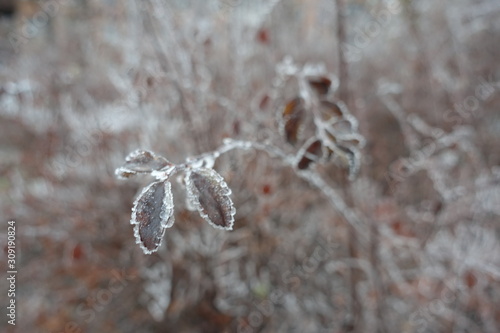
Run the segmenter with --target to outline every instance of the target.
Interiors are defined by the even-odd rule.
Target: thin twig
[[[326,182],[317,172],[309,170],[300,170],[296,169],[295,164],[296,160],[295,155],[289,155],[277,147],[268,144],[249,141],[226,139],[222,145],[214,151],[205,153],[191,158],[181,166],[185,167],[197,161],[202,161],[208,159],[216,159],[221,155],[236,149],[253,149],[267,153],[271,157],[279,159],[284,164],[292,168],[298,176],[306,181],[311,185],[319,189],[329,200],[332,206],[348,224],[354,228],[363,241],[362,244],[368,244],[370,238],[366,226],[363,222],[367,220],[366,217],[362,217],[348,206],[340,194]]]

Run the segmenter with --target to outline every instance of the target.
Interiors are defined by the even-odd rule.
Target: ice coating
[[[173,211],[173,200],[170,181],[159,181],[151,184],[143,190],[134,203],[132,210],[131,224],[135,225],[134,230],[136,241],[147,255],[156,251],[160,246],[166,229],[172,226],[174,222]]]
[[[128,178],[138,173],[149,173],[174,165],[164,158],[160,156],[158,156],[152,152],[144,150],[137,150],[127,155],[125,164],[121,167],[116,169],[115,172],[116,175],[121,178]]]
[[[216,228],[227,230],[232,230],[234,222],[234,215],[236,211],[230,197],[231,191],[222,177],[217,172],[212,169],[204,168],[197,168],[187,173],[186,180],[188,200],[198,209],[200,216],[206,220],[209,224]]]

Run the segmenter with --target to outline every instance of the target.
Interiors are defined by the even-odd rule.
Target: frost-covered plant
[[[156,251],[161,244],[166,228],[172,227],[174,223],[174,207],[170,179],[175,173],[183,172],[187,191],[187,200],[197,209],[201,216],[213,227],[231,231],[234,221],[235,210],[230,196],[231,192],[223,178],[212,168],[214,162],[208,163],[208,155],[201,159],[192,159],[183,164],[175,165],[164,158],[149,151],[137,150],[127,156],[125,164],[116,170],[117,177],[128,178],[137,174],[144,173],[153,175],[157,180],[144,188],[134,203],[132,210],[131,224],[135,225],[134,230],[136,241],[147,255]]]
[[[295,146],[302,141],[302,146],[298,154],[297,168],[301,170],[309,168],[312,163],[334,161],[349,169],[349,179],[353,180],[359,172],[361,157],[360,149],[364,146],[365,140],[358,130],[358,123],[355,117],[351,114],[343,101],[335,99],[333,95],[338,85],[338,79],[332,75],[325,74],[322,66],[307,64],[300,68],[287,57],[277,67],[278,75],[276,86],[280,89],[291,81],[298,86],[296,96],[287,102],[280,115],[280,130],[288,143]],[[307,124],[308,118],[312,118],[313,130],[311,135],[302,138],[303,127]]]
[[[187,190],[187,203],[198,210],[200,216],[217,229],[232,230],[236,211],[230,197],[231,191],[222,177],[212,168],[216,159],[222,154],[234,149],[252,149],[266,151],[269,155],[279,158],[298,172],[313,168],[316,163],[324,163],[332,160],[349,169],[349,179],[353,180],[359,171],[360,165],[360,150],[364,144],[364,138],[359,134],[357,121],[342,101],[335,101],[331,96],[336,85],[332,86],[332,79],[322,73],[321,66],[306,65],[301,69],[287,57],[277,68],[278,77],[274,89],[281,89],[291,80],[295,80],[298,87],[295,97],[278,108],[279,128],[283,137],[291,146],[303,145],[293,154],[289,155],[279,148],[269,144],[228,139],[215,151],[187,159],[185,163],[176,165],[150,151],[137,150],[128,155],[124,165],[116,169],[116,175],[120,178],[127,178],[139,174],[151,174],[157,180],[144,188],[134,203],[132,210],[131,224],[135,225],[134,230],[136,241],[147,255],[158,250],[166,229],[172,226],[174,222],[173,210],[174,206],[170,180],[173,175],[180,172],[184,174],[183,180]],[[331,189],[325,187],[325,183],[309,174],[301,173],[303,177],[331,197],[332,201],[339,201]],[[313,126],[312,135],[305,137],[302,133],[309,117]]]

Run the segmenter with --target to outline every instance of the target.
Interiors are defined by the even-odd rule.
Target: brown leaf
[[[302,154],[302,156],[297,165],[298,169],[302,170],[307,169],[310,165],[310,164],[314,162],[318,162],[321,157],[322,157],[323,151],[322,142],[318,139],[316,139],[316,140],[309,144],[305,150]]]
[[[160,181],[153,183],[144,189],[133,204],[131,223],[135,225],[134,230],[134,234],[136,238],[136,243],[138,243],[147,255],[158,250],[161,243],[166,228],[170,227],[174,224],[173,209],[173,200],[170,181]]]
[[[156,155],[152,152],[143,150],[137,150],[127,155],[125,164],[121,167],[116,169],[115,173],[118,177],[123,178],[128,178],[138,173],[148,173],[173,165],[173,164],[168,161],[164,158]]]
[[[308,79],[308,81],[311,86],[316,92],[318,95],[322,96],[327,94],[331,86],[332,81],[328,78],[324,76],[319,76],[317,77],[312,77]]]
[[[353,181],[359,172],[360,166],[360,159],[356,149],[344,146],[338,145],[337,146],[338,149],[335,152],[340,159],[349,169],[349,179]]]
[[[197,168],[188,173],[186,179],[188,198],[197,208],[201,217],[214,227],[219,229],[232,230],[234,219],[235,209],[232,201],[230,197],[231,191],[224,180],[215,170],[206,168]]]
[[[324,100],[320,102],[320,112],[324,121],[328,121],[334,117],[336,118],[340,118],[343,116],[343,112],[340,106],[336,103],[330,101]]]
[[[305,114],[304,106],[304,102],[302,98],[297,97],[286,104],[282,114],[284,122],[284,134],[286,139],[289,143],[294,144],[297,142],[300,128]]]

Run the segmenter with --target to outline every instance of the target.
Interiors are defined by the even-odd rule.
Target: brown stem
[[[349,92],[349,78],[348,65],[342,50],[342,46],[345,42],[346,38],[346,20],[345,22],[346,13],[345,9],[346,5],[346,0],[335,0],[337,17],[337,51],[338,63],[337,61],[339,80],[339,86],[337,96],[343,102],[352,110],[351,100]],[[350,271],[349,275],[349,279],[351,303],[351,312],[349,317],[345,321],[343,329],[347,332],[357,331],[356,325],[361,317],[361,313],[362,307],[357,295],[356,287],[360,278],[360,271],[353,267]],[[359,256],[357,247],[358,237],[355,229],[349,223],[347,224],[348,232],[348,237],[347,244],[349,256],[354,259]],[[349,190],[349,183],[347,179],[343,185],[344,191],[344,195],[347,205],[352,206],[353,202],[351,194]]]
[[[383,301],[385,294],[386,289],[381,277],[380,262],[378,253],[379,249],[379,233],[378,226],[375,221],[371,221],[371,242],[370,246],[371,250],[369,259],[374,270],[374,279],[373,283],[377,290],[375,290],[375,298],[376,320],[376,327],[373,332],[386,332],[387,328],[384,323],[383,319],[384,313],[383,305]]]
[[[349,104],[349,80],[348,65],[344,55],[342,51],[342,46],[345,42],[346,38],[345,25],[345,0],[335,0],[337,17],[336,16],[337,24],[337,53],[337,62],[339,79],[338,98],[343,101],[348,107],[352,107]]]

